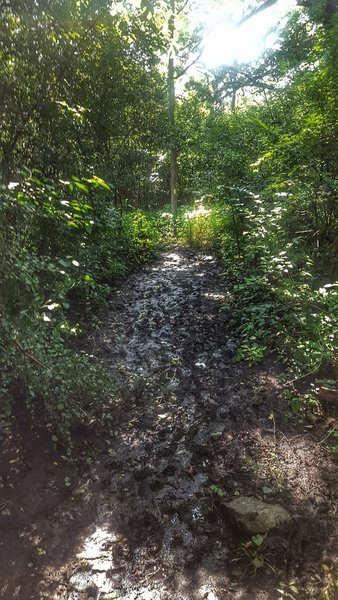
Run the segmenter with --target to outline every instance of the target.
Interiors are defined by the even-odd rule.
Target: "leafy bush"
[[[172,213],[170,211],[170,206],[168,209],[157,211],[154,215],[154,221],[156,225],[156,229],[160,237],[161,241],[169,242],[175,242],[177,238],[176,235],[176,225],[174,221]]]
[[[319,266],[323,264],[322,257],[325,253],[325,245],[320,257],[307,242],[294,224],[294,212],[296,208],[301,211],[300,204],[293,193],[267,191],[264,196],[233,187],[230,199],[210,205],[206,208],[200,205],[190,210],[180,211],[177,228],[180,241],[199,247],[214,247],[221,255],[224,263],[227,280],[232,289],[232,323],[239,335],[241,342],[237,355],[238,359],[246,359],[251,364],[258,362],[268,350],[276,350],[296,375],[314,370],[335,360],[338,324],[338,283],[325,283],[330,276],[319,276]],[[289,236],[292,227],[293,237]]]
[[[277,192],[272,198],[252,194],[245,202],[238,203],[236,218],[228,221],[229,228],[222,244],[222,250],[228,274],[233,284],[233,321],[241,336],[242,343],[237,358],[247,358],[251,364],[261,359],[267,349],[277,349],[296,374],[306,370],[310,371],[334,359],[338,322],[338,283],[323,283],[329,279],[329,273],[319,275],[319,266],[323,266],[322,257],[309,246],[301,231],[297,232],[294,223],[294,208],[298,200],[291,194]],[[238,249],[234,252],[235,240],[229,245],[229,236],[237,238]],[[236,232],[234,237],[234,223],[240,223]],[[228,209],[232,213],[233,201]],[[293,238],[289,233],[294,229]],[[327,247],[323,246],[322,256]]]
[[[326,286],[318,290],[312,290],[309,284],[295,279],[281,277],[271,285],[268,276],[253,276],[246,276],[242,282],[234,286],[234,321],[237,325],[242,341],[238,356],[246,358],[252,363],[260,359],[267,349],[277,349],[291,367],[295,374],[314,370],[334,359],[337,338],[338,284]]]
[[[199,200],[189,209],[182,209],[179,211],[176,225],[176,231],[178,239],[183,243],[198,248],[217,248],[220,244],[220,238],[224,229],[224,212],[221,207],[215,204],[209,206],[206,202]]]
[[[65,347],[64,338],[58,328],[33,328],[33,319],[30,328],[26,327],[24,332],[15,332],[8,326],[8,322],[3,322],[1,328],[1,343],[0,350],[4,365],[0,380],[0,397],[1,401],[0,422],[0,433],[5,431],[9,427],[13,401],[19,402],[26,410],[35,426],[44,424],[50,432],[52,441],[59,439],[71,447],[70,431],[72,426],[84,422],[88,424],[95,420],[102,424],[113,398],[114,388],[110,375],[102,365],[83,352],[75,352]]]
[[[76,335],[81,329],[80,321],[87,320],[93,308],[105,302],[115,278],[148,260],[155,251],[158,236],[154,227],[145,215],[137,211],[122,215],[111,205],[109,185],[97,177],[54,182],[42,179],[35,175],[21,184],[12,184],[1,191],[0,247],[2,258],[0,265],[1,359],[3,367],[0,376],[0,391],[1,399],[0,420],[4,429],[8,424],[13,400],[17,399],[28,408],[32,416],[37,415],[53,430],[65,437],[69,436],[71,423],[101,410],[99,406],[109,402],[113,392],[112,382],[102,366],[87,354],[71,351],[68,341],[69,336]]]

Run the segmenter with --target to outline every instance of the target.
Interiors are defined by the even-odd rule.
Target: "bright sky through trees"
[[[261,12],[238,27],[237,23],[242,19],[244,14],[251,13],[247,3],[237,0],[232,2],[226,1],[217,5],[209,0],[202,0],[201,9],[195,13],[196,19],[202,21],[206,31],[204,38],[204,49],[201,60],[207,68],[215,68],[223,64],[230,64],[235,61],[242,62],[249,62],[256,59],[260,53],[273,45],[276,39],[280,26],[288,12],[296,6],[295,0],[280,0],[273,6]]]

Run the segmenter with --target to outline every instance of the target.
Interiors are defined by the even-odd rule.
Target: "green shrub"
[[[176,225],[177,235],[180,242],[200,249],[207,248],[218,248],[220,245],[220,239],[224,230],[224,224],[225,214],[221,207],[215,204],[209,205],[200,200],[195,202],[191,208],[184,208],[179,211]]]
[[[316,369],[335,360],[335,348],[338,325],[338,283],[326,283],[330,276],[328,272],[319,274],[318,265],[322,265],[322,259],[308,246],[306,236],[294,225],[294,209],[296,201],[293,194],[277,193],[272,198],[253,195],[237,207],[236,218],[228,221],[229,228],[225,237],[227,245],[221,244],[227,272],[233,285],[233,322],[239,333],[242,341],[237,358],[247,358],[251,364],[260,360],[267,350],[277,350],[296,375]],[[231,236],[238,239],[238,253],[234,252],[235,241],[228,243]],[[234,222],[241,225],[234,237]],[[322,255],[329,250],[323,246]],[[233,202],[228,210],[233,211]]]
[[[116,278],[141,265],[153,255],[158,239],[156,229],[144,213],[136,212],[121,215],[111,204],[110,187],[98,177],[54,182],[40,178],[35,175],[21,184],[2,188],[0,210],[0,293],[1,335],[0,350],[2,369],[0,376],[0,420],[3,429],[7,427],[14,399],[19,399],[29,410],[32,417],[36,415],[61,437],[68,438],[72,422],[100,412],[101,408],[113,393],[110,378],[102,366],[86,354],[72,351],[67,339],[81,331],[81,322],[88,322],[96,307],[105,303]]]
[[[238,189],[236,199],[233,188],[232,196],[222,203],[209,203],[207,209],[200,204],[195,208],[179,212],[177,231],[180,240],[197,247],[212,247],[222,256],[226,278],[232,294],[232,324],[241,340],[237,359],[245,359],[251,364],[259,362],[267,351],[277,351],[295,375],[315,370],[322,365],[334,362],[338,325],[338,283],[327,283],[328,275],[318,275],[318,261],[322,266],[322,258],[313,253],[312,249],[294,224],[294,214],[296,199],[293,194],[276,192],[273,196],[267,194],[263,196]],[[323,246],[322,255],[326,255],[327,249]],[[290,238],[290,230],[295,233]]]

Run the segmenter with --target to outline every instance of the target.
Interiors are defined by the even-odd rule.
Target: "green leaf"
[[[264,558],[261,556],[255,556],[252,561],[252,563],[256,570],[264,566]]]
[[[264,542],[266,538],[266,533],[265,535],[259,534],[251,537],[253,543],[258,547],[260,547]]]
[[[102,179],[97,176],[94,176],[94,177],[90,179],[86,179],[87,183],[91,183],[95,186],[93,187],[101,187],[107,190],[108,191],[110,191],[110,188],[108,184]]]
[[[65,267],[69,267],[70,266],[70,262],[63,259],[59,259],[58,261],[61,265]]]
[[[225,496],[225,492],[219,487],[218,486],[213,484],[213,485],[210,486],[210,490],[216,494],[220,497],[224,497]]]
[[[75,181],[75,183],[76,187],[87,194],[89,193],[89,189],[84,183],[77,181]]]

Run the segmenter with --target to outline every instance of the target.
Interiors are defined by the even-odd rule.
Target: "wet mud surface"
[[[175,247],[161,253],[147,269],[131,276],[114,294],[94,352],[112,368],[117,388],[117,397],[111,413],[115,436],[85,474],[74,475],[75,484],[66,498],[58,495],[57,487],[38,492],[34,509],[26,498],[21,500],[21,537],[17,547],[25,558],[13,565],[14,575],[7,564],[0,594],[1,598],[73,600],[195,600],[266,599],[293,598],[290,580],[297,589],[296,598],[334,598],[334,578],[337,542],[336,514],[337,470],[325,447],[316,436],[297,423],[279,397],[280,390],[273,363],[252,370],[235,361],[236,343],[229,335],[229,295],[218,264],[212,256],[180,247]],[[245,549],[251,538],[232,527],[223,505],[238,496],[255,496],[269,503],[278,502],[291,514],[292,524],[288,533],[269,533],[264,550],[264,564],[253,577],[253,564]],[[32,468],[24,481],[17,482],[23,496],[33,481]],[[45,553],[29,558],[28,546],[35,543]],[[64,478],[65,468],[51,465],[52,477]],[[48,482],[48,456],[40,476]],[[43,518],[39,517],[39,500],[45,511]],[[13,538],[18,533],[14,523],[11,530]],[[50,510],[45,504],[50,493]]]

